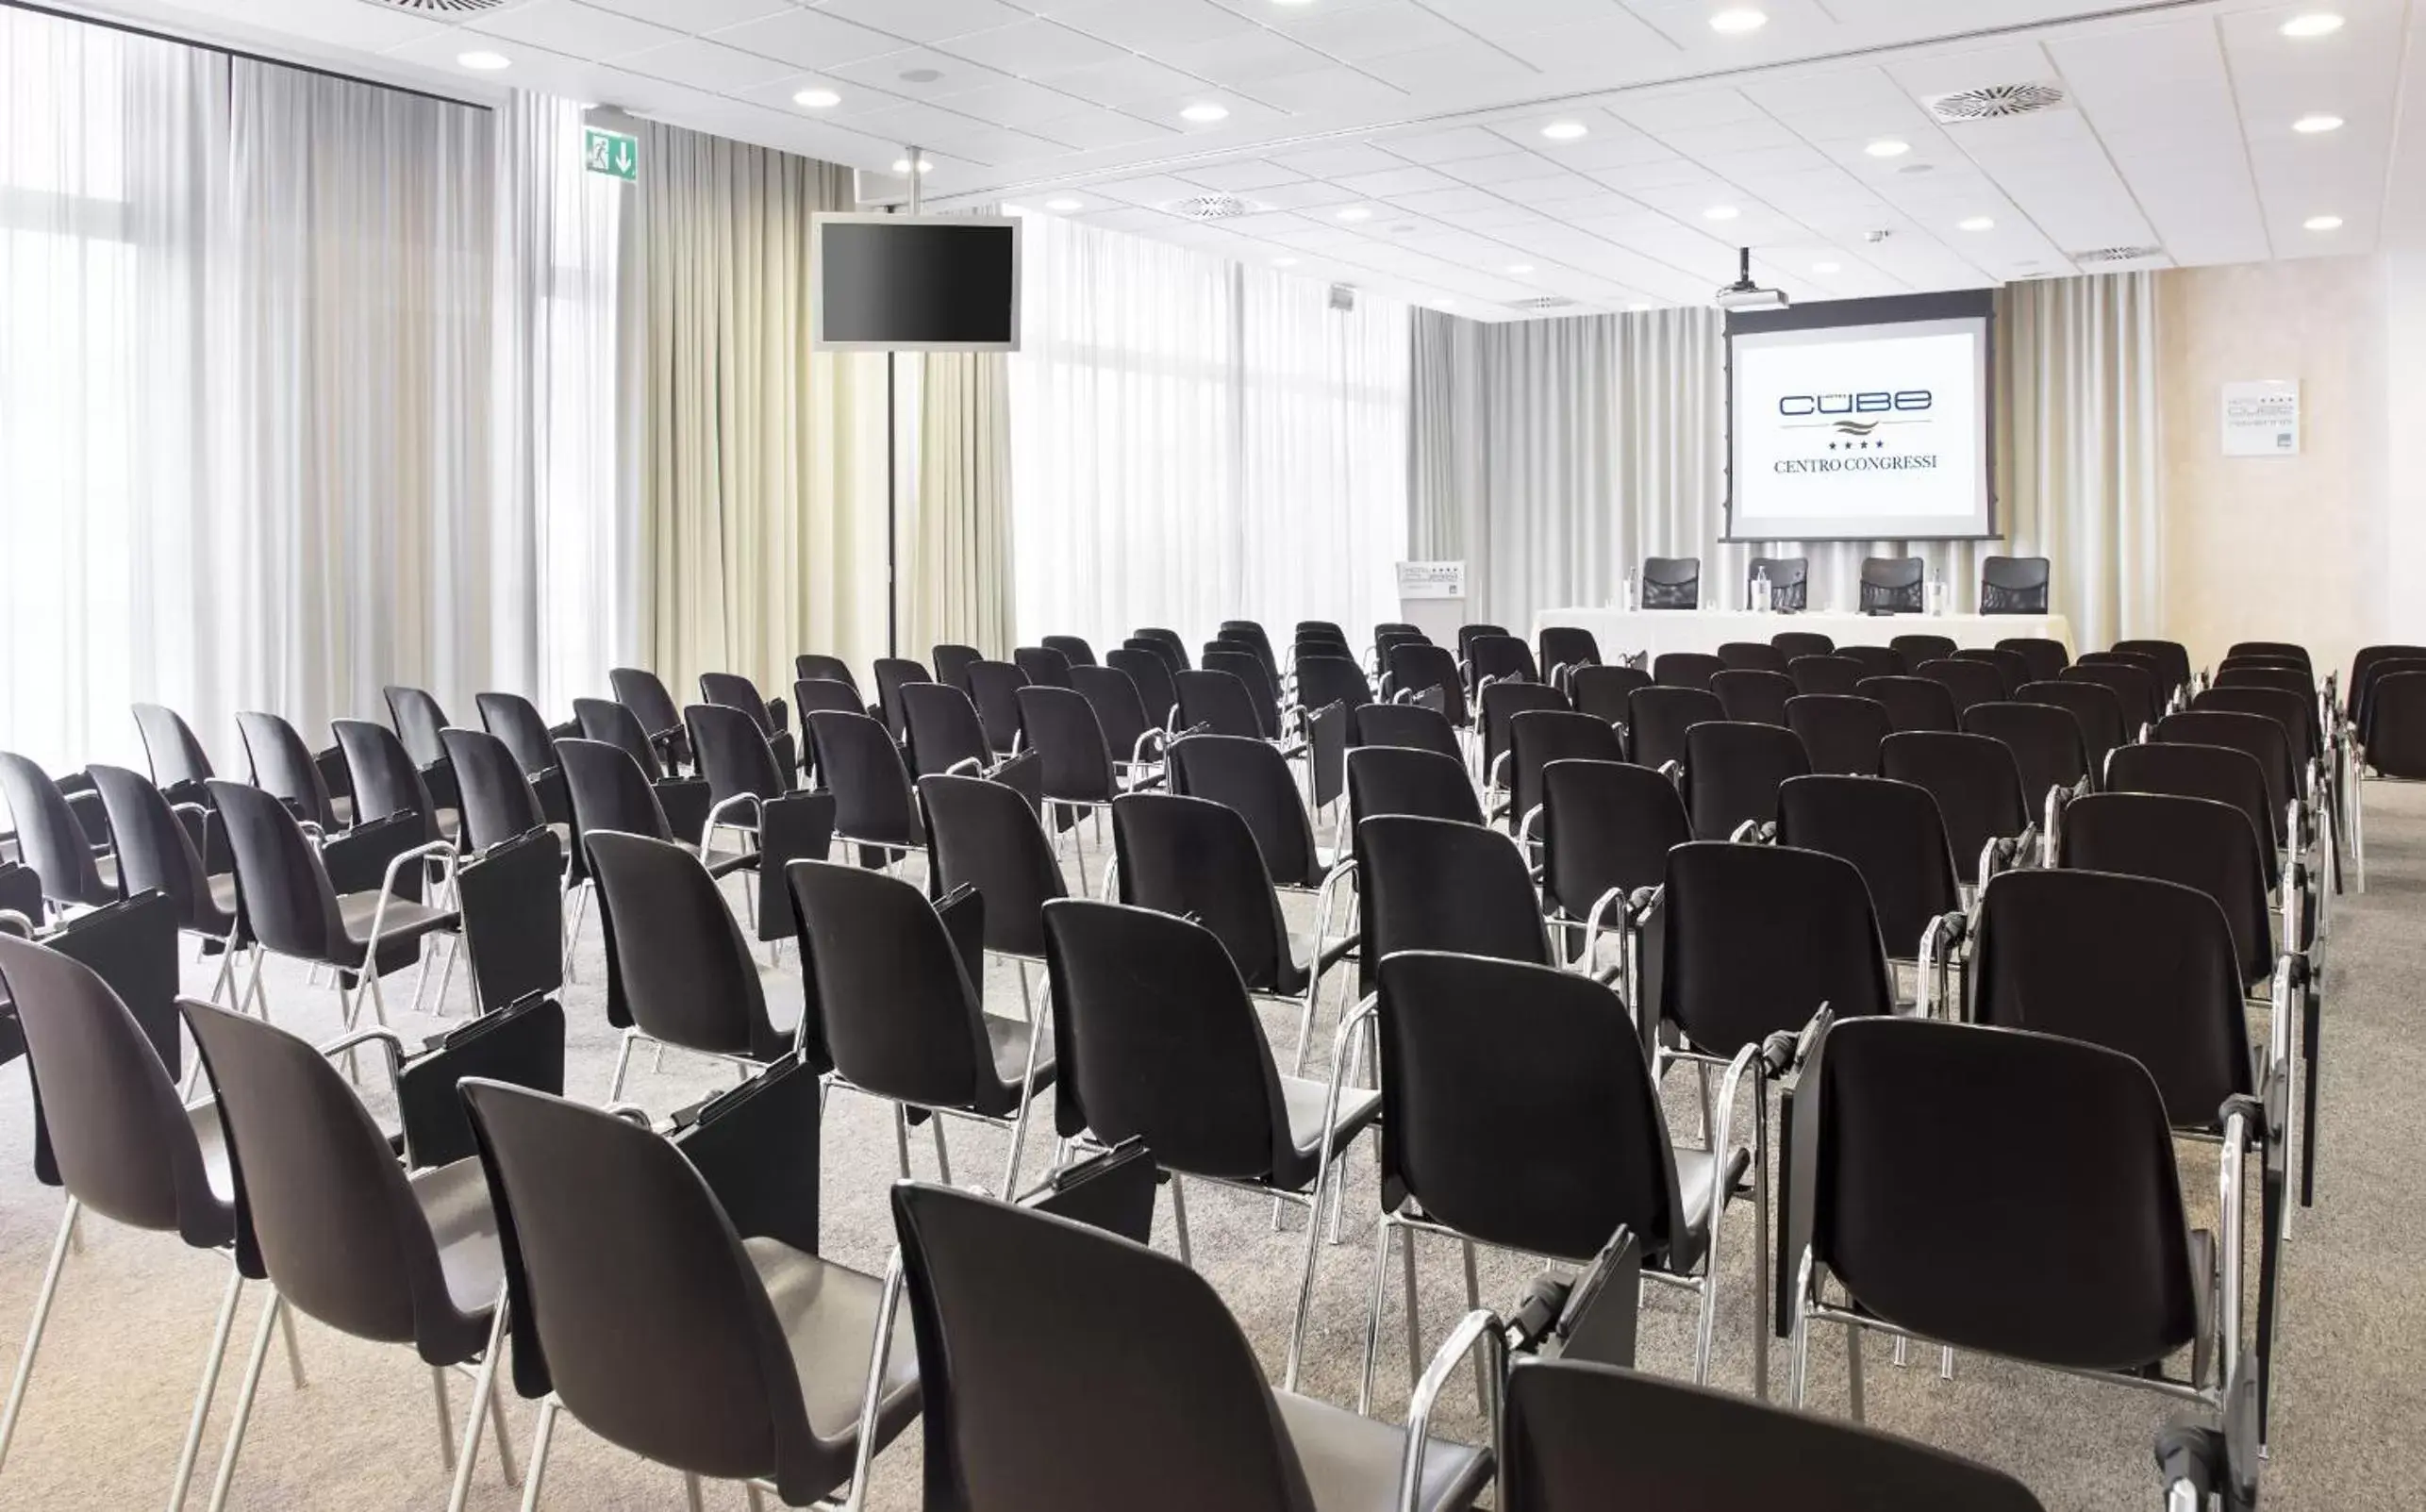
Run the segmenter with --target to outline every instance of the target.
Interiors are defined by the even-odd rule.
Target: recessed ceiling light
[[[1294,267],[1298,261],[1297,258],[1285,256],[1272,258],[1272,266],[1282,268]]]
[[[506,69],[510,66],[510,59],[501,54],[491,51],[479,50],[461,53],[457,59],[460,67],[477,71],[493,71]]]
[[[1995,223],[1992,218],[1986,216],[1973,216],[1965,219],[1958,223],[1958,228],[1968,232],[1980,232],[1993,229]]]
[[[1508,274],[1520,276],[1534,273],[1533,265],[1524,263],[1509,264],[1505,270]]]
[[[839,105],[840,95],[831,89],[818,88],[807,88],[797,91],[792,97],[795,104],[809,108],[825,108]]]
[[[1351,205],[1339,208],[1336,213],[1336,218],[1344,222],[1356,222],[1369,219],[1371,213],[1369,208],[1358,205]]]
[[[1841,264],[1832,261],[1823,261],[1813,264],[1812,271],[1814,274],[1825,276],[1835,274],[1841,271]]]
[[[1911,150],[1908,142],[1895,139],[1882,139],[1869,143],[1864,150],[1869,156],[1879,158],[1891,158],[1903,156]]]
[[[1045,207],[1048,210],[1057,213],[1070,213],[1077,211],[1085,208],[1084,202],[1076,197],[1061,196],[1049,199]]]
[[[2340,228],[2343,224],[2343,219],[2336,215],[2318,215],[2307,219],[2303,224],[2304,228],[2312,232],[2328,232]]]
[[[1703,213],[1705,218],[1714,221],[1728,221],[1737,218],[1740,213],[1738,208],[1731,205],[1720,205],[1708,208]]]
[[[929,67],[921,67],[905,71],[898,76],[902,82],[916,85],[931,84],[941,79],[943,75],[941,71]]]
[[[1544,138],[1557,141],[1567,141],[1578,140],[1588,134],[1588,126],[1584,123],[1573,121],[1557,121],[1543,126],[1540,133]]]
[[[1766,25],[1768,18],[1761,10],[1745,8],[1738,8],[1720,11],[1709,18],[1711,28],[1724,34],[1743,34],[1758,30]]]
[[[2282,35],[2299,40],[2326,36],[2337,31],[2344,25],[2344,19],[2340,14],[2330,12],[2310,12],[2295,16],[2284,23],[2280,28]]]
[[[1641,302],[1628,304],[1627,308],[1628,312],[1635,313],[1648,312],[1655,308],[1652,304]]]
[[[894,159],[890,170],[897,174],[907,174],[910,171],[910,163],[906,158]],[[922,157],[917,164],[918,172],[922,174],[931,172],[933,166],[932,161]]]
[[[2345,124],[2343,118],[2329,114],[2311,114],[2295,121],[2292,129],[2302,134],[2319,134],[2339,130]]]
[[[1184,120],[1199,124],[1212,124],[1226,119],[1230,112],[1226,107],[1217,103],[1205,102],[1188,106],[1180,112]]]

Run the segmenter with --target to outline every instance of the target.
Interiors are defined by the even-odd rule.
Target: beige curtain
[[[645,581],[642,643],[677,699],[690,699],[701,671],[742,672],[773,697],[789,689],[793,656],[810,650],[841,656],[863,667],[883,651],[886,457],[883,358],[810,353],[811,214],[852,205],[849,170],[790,155],[644,122],[640,173],[642,263],[640,524]]]
[[[2052,601],[2084,646],[2161,630],[2162,491],[2159,483],[2156,301],[2151,274],[2123,274],[2018,283],[1998,294],[1998,508],[2003,541],[1724,544],[1725,351],[1719,313],[1700,308],[1486,325],[1429,314],[1418,318],[1414,349],[1415,414],[1410,440],[1410,539],[1421,553],[1468,562],[1470,617],[1522,627],[1544,608],[1614,602],[1626,568],[1649,555],[1700,557],[1704,601],[1739,606],[1753,555],[1809,555],[1814,605],[1851,598],[1863,556],[1917,554],[1958,585],[1973,583],[1986,555],[2045,555],[2054,561]]]
[[[903,554],[909,566],[903,590],[902,654],[922,659],[937,642],[972,645],[993,657],[1007,658],[1015,640],[1011,518],[1009,387],[1007,356],[997,353],[934,353],[922,358],[916,499],[903,523]]]

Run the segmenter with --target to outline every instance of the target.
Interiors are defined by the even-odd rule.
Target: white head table
[[[1604,660],[1612,662],[1637,653],[1716,652],[1720,644],[1733,641],[1766,641],[1782,631],[1826,634],[1836,645],[1884,645],[1900,634],[1931,634],[1946,636],[1962,648],[1989,648],[2007,638],[2052,638],[2071,648],[2069,623],[2062,615],[1966,614],[1874,616],[1847,612],[1759,613],[1731,609],[1650,610],[1568,607],[1544,610],[1534,619],[1536,637],[1544,626],[1573,626],[1592,632]]]

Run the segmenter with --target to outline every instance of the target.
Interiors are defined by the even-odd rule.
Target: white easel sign
[[[1398,596],[1403,600],[1460,599],[1465,596],[1464,579],[1465,562],[1461,560],[1447,561],[1402,561],[1397,564]]]
[[[2227,383],[2222,386],[2221,431],[2222,454],[2228,457],[2289,457],[2300,453],[2301,398],[2298,381],[2267,380]]]

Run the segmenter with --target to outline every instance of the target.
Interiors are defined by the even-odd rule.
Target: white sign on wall
[[[2301,397],[2297,380],[2265,380],[2227,383],[2222,386],[2221,447],[2224,457],[2286,457],[2300,454]]]
[[[1401,600],[1441,599],[1462,599],[1465,595],[1464,580],[1465,563],[1461,560],[1448,561],[1402,561],[1397,564],[1398,592]]]

